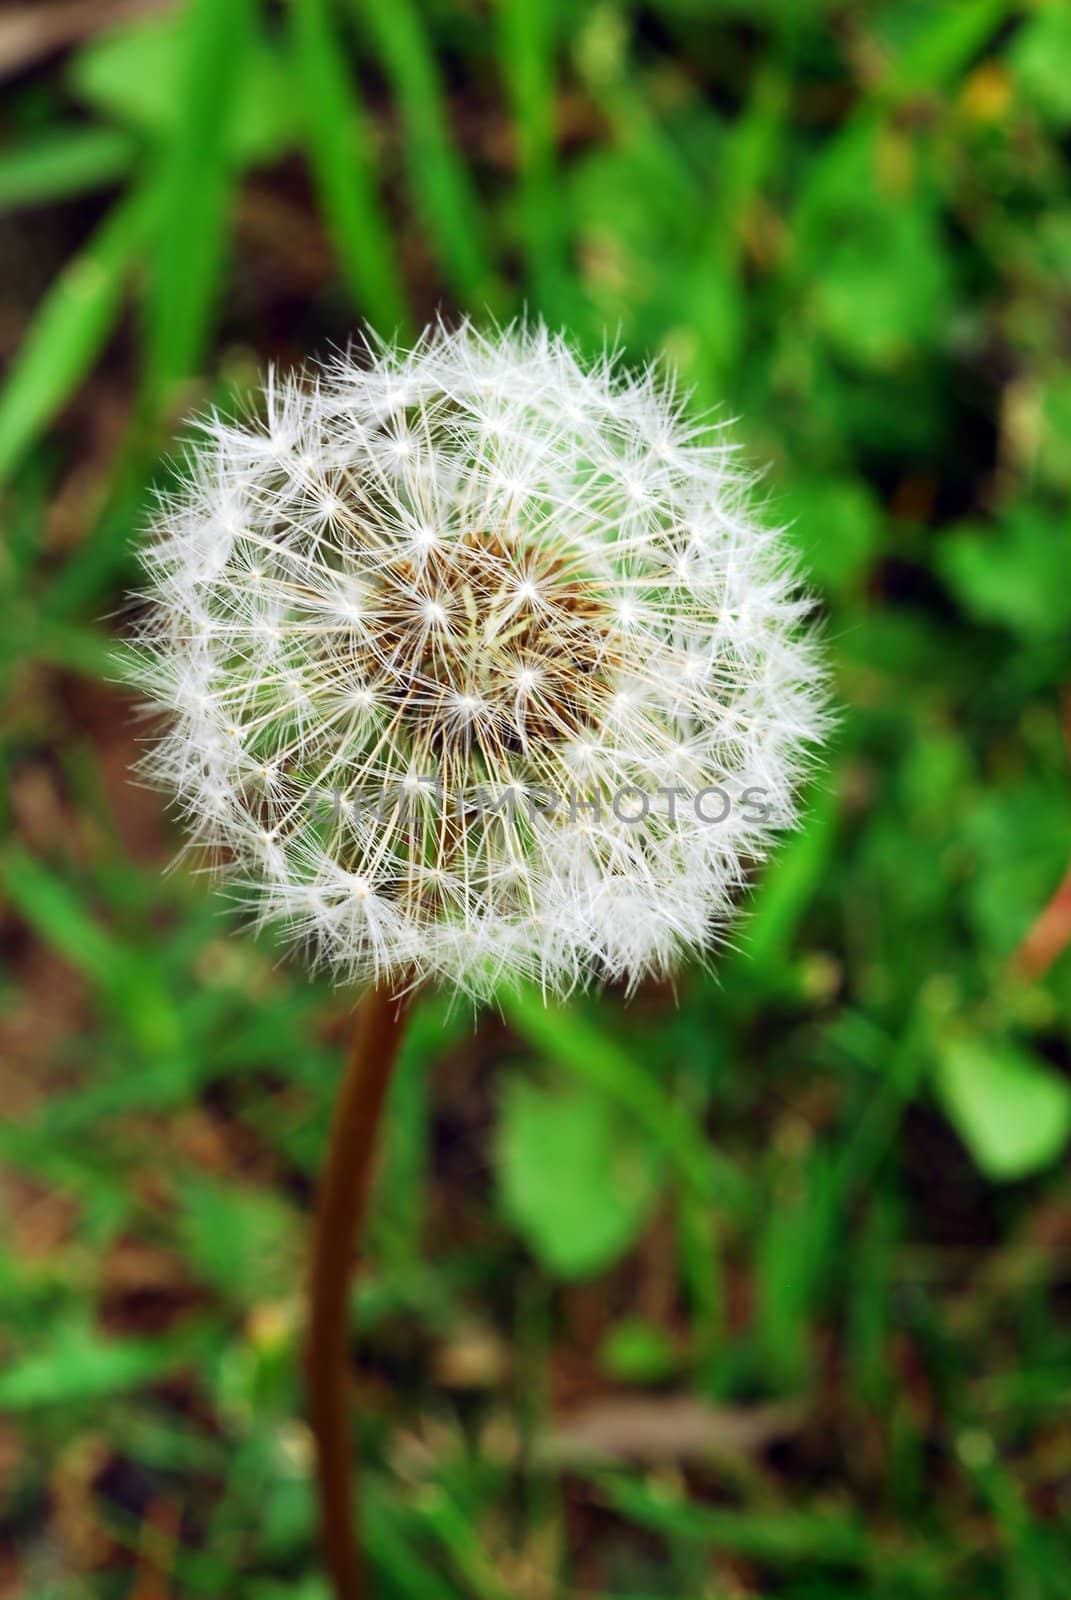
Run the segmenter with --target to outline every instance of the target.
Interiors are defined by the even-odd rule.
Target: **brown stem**
[[[1061,883],[1019,944],[1009,963],[1012,972],[1029,980],[1040,981],[1071,942],[1071,866],[1069,866]],[[1062,715],[1065,743],[1071,755],[1071,689],[1062,693]]]
[[[1071,867],[1063,880],[1019,944],[1010,962],[1012,970],[1022,976],[1035,981],[1041,980],[1071,941]]]
[[[336,1102],[327,1156],[320,1182],[313,1233],[306,1360],[309,1418],[314,1438],[324,1554],[337,1600],[367,1600],[364,1565],[354,1527],[356,1508],[347,1410],[348,1366],[348,1292],[353,1253],[366,1213],[377,1130],[403,1029],[406,1001],[393,998],[383,987],[370,990],[359,1009],[343,1081]]]

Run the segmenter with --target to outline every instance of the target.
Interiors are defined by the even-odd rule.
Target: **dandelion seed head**
[[[341,978],[388,978],[413,970],[480,996],[519,976],[561,993],[596,978],[638,979],[667,969],[725,924],[749,862],[794,818],[793,794],[822,725],[822,680],[805,608],[782,538],[753,518],[749,485],[722,433],[696,425],[670,381],[653,369],[634,377],[610,356],[584,366],[564,339],[537,325],[484,333],[434,329],[409,350],[378,344],[295,376],[269,375],[262,421],[207,420],[180,489],[159,505],[144,555],[148,606],[135,640],[146,693],[169,713],[169,730],[145,755],[145,775],[173,794],[194,840],[208,846],[262,921],[280,920]],[[608,804],[608,795],[686,774],[691,783],[762,786],[772,798],[763,821],[738,810],[716,830],[683,805],[672,819],[656,806]],[[582,787],[579,808],[533,801]],[[483,792],[493,803],[454,806],[455,797]],[[494,806],[508,790],[529,803]]]

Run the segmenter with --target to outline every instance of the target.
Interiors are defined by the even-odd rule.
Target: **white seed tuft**
[[[145,554],[149,608],[137,634],[143,686],[170,714],[169,731],[143,760],[145,775],[174,794],[196,841],[210,845],[263,922],[280,919],[342,978],[438,977],[478,996],[517,976],[561,992],[600,976],[628,980],[663,972],[725,924],[748,862],[794,817],[792,794],[822,725],[822,675],[783,538],[752,519],[745,482],[723,437],[687,421],[680,398],[653,370],[632,379],[609,357],[584,368],[565,341],[538,325],[483,335],[469,327],[428,333],[411,351],[381,346],[336,358],[321,372],[269,378],[263,423],[210,420],[181,490],[160,506]],[[714,826],[689,797],[717,786],[734,798],[727,817]],[[660,784],[688,791],[672,806],[656,798]],[[738,800],[749,789],[765,796],[764,813]]]

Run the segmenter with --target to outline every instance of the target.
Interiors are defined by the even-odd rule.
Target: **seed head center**
[[[466,756],[477,741],[485,755],[498,749],[504,757],[530,748],[534,742],[560,742],[594,726],[613,695],[619,667],[614,612],[600,585],[581,569],[569,550],[550,542],[540,548],[475,529],[438,542],[418,563],[404,555],[387,561],[378,572],[371,607],[377,622],[352,638],[352,670],[361,683],[376,683],[377,700],[388,708],[418,744],[444,755]]]

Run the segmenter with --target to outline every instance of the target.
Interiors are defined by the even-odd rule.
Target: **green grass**
[[[496,308],[500,294],[488,233],[488,224],[469,169],[453,135],[436,53],[415,0],[401,0],[389,7],[375,5],[369,0],[345,0],[345,8],[366,33],[394,94],[404,163],[418,228],[427,233],[447,289],[461,305],[478,313]]]
[[[4,1463],[3,1535],[16,1591],[37,1597],[323,1599],[298,1375],[306,1228],[351,1002],[236,927],[179,847],[158,800],[127,781],[141,735],[117,643],[139,526],[176,471],[170,438],[185,410],[236,403],[263,370],[341,344],[364,318],[387,333],[434,318],[545,313],[590,351],[616,340],[631,362],[666,355],[715,421],[727,421],[811,574],[833,667],[840,722],[797,833],[764,865],[731,944],[668,987],[553,1006],[522,990],[480,1018],[430,996],[418,1008],[394,1085],[364,1275],[352,1298],[368,1539],[383,1600],[1063,1600],[1071,1587],[1071,1308],[1068,1301],[1071,956],[1029,975],[1014,958],[1071,861],[1070,654],[1071,26],[1055,0],[630,6],[506,0],[490,11],[400,0],[195,0],[72,43],[7,84],[0,192],[11,262],[2,303],[0,735],[0,1096],[0,1450]],[[587,1449],[607,1421],[632,1433],[620,1456]],[[709,1448],[665,1436],[671,1403]]]
[[[375,326],[387,332],[405,333],[409,319],[389,231],[372,179],[373,160],[366,115],[352,94],[329,8],[322,0],[301,0],[293,6],[293,53],[306,115],[309,158],[333,241],[355,303]]]
[[[196,368],[210,335],[225,263],[233,173],[228,137],[251,36],[252,0],[200,0],[188,7],[180,42],[182,66],[179,100],[170,134],[160,158],[160,239],[154,257],[147,308],[145,339],[147,382],[154,391],[185,377]]]

